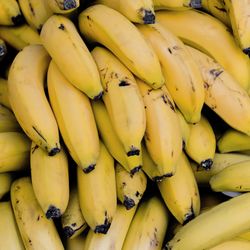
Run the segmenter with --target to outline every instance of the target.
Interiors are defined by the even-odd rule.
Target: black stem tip
[[[54,218],[58,218],[61,216],[61,212],[60,209],[59,209],[52,205],[50,205],[46,213],[46,218],[49,219]]]
[[[247,55],[248,55],[249,58],[250,56],[250,47],[243,49],[243,52]]]
[[[77,7],[76,1],[74,0],[64,0],[63,4],[64,8],[64,10],[68,10],[73,9]]]
[[[200,164],[200,166],[206,170],[210,170],[212,166],[213,162],[213,161],[210,157],[209,159],[203,160]]]
[[[156,176],[151,179],[155,182],[160,182],[164,179],[168,177],[172,177],[174,175],[171,171],[171,173],[168,173],[161,176]]]
[[[126,208],[128,210],[134,207],[135,205],[135,204],[134,200],[130,198],[125,195],[124,198],[123,204]]]
[[[195,215],[193,211],[191,211],[191,212],[186,214],[185,217],[184,222],[183,220],[183,225],[187,224],[188,222],[195,218]]]
[[[144,10],[145,13],[143,19],[144,24],[154,24],[155,22],[155,14],[150,10]]]
[[[87,168],[83,168],[83,172],[87,174],[94,170],[96,165],[97,164],[93,164],[89,165]]]
[[[140,150],[134,147],[131,147],[131,150],[127,152],[127,156],[131,156],[140,155]]]
[[[93,98],[93,101],[97,101],[101,99],[104,93],[104,91],[101,91],[98,95]]]
[[[15,26],[21,25],[26,22],[25,21],[25,20],[23,16],[23,15],[20,14],[11,18],[12,21]]]
[[[66,238],[70,238],[72,236],[74,236],[72,235],[76,232],[69,226],[67,226],[63,228],[63,234]]]
[[[95,226],[97,227],[94,229],[94,233],[98,233],[105,234],[107,233],[110,227],[111,223],[106,221],[105,219],[105,223],[102,225]]]
[[[53,156],[60,152],[61,149],[56,147],[57,148],[52,148],[48,154],[49,156]]]
[[[134,167],[134,168],[130,170],[130,173],[132,176],[136,173],[140,171],[142,167],[140,166],[136,166],[138,167]]]
[[[201,0],[191,0],[189,6],[192,8],[202,8],[202,5]]]

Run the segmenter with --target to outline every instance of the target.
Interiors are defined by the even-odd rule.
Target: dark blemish
[[[135,204],[134,200],[130,198],[125,195],[124,196],[124,200],[123,204],[127,210],[128,210],[134,207],[135,205]]]
[[[177,239],[177,242],[180,242],[180,239]]]
[[[128,157],[136,155],[138,155],[136,156],[140,155],[140,150],[135,148],[134,146],[131,146],[131,149],[128,153],[127,151],[127,156],[130,156]]]
[[[249,58],[250,56],[250,47],[243,49],[243,52],[247,55],[248,55]]]
[[[124,188],[127,184],[124,182],[122,182],[122,187]]]
[[[206,170],[210,170],[212,166],[213,162],[213,161],[210,157],[209,159],[203,160],[200,164],[201,167]]]
[[[188,222],[195,218],[195,215],[193,207],[193,203],[191,200],[191,203],[190,212],[186,214],[185,214],[184,218],[183,225],[187,224]]]
[[[228,13],[227,12],[225,8],[221,8],[217,6],[214,6],[216,9],[222,12]]]
[[[186,144],[184,140],[182,140],[182,149],[184,149]]]
[[[170,48],[168,48],[169,53],[172,54],[172,52]]]
[[[47,141],[43,136],[37,129],[35,126],[32,126],[32,127],[39,136],[47,143]]]
[[[62,24],[59,25],[61,26],[57,27],[62,30],[65,30],[65,26]]]
[[[49,156],[53,156],[60,152],[61,151],[60,148],[56,147],[54,148],[52,148],[48,154]]]
[[[121,87],[128,86],[131,85],[127,82],[123,80],[119,83],[120,88]]]
[[[168,104],[173,111],[175,111],[175,109],[172,103],[164,93],[161,97],[165,104]]]
[[[172,173],[168,173],[161,176],[156,176],[151,179],[155,182],[160,182],[164,179],[170,177],[171,177],[175,174],[171,172]]]
[[[154,24],[155,22],[155,17],[154,13],[150,10],[146,10],[142,8],[141,7],[140,12],[144,12],[145,13],[143,17],[143,20],[144,24]]]
[[[71,226],[74,227],[78,224],[75,223],[72,223]]]
[[[101,91],[98,95],[94,96],[93,100],[96,101],[100,100],[102,97],[104,93],[104,91]]]
[[[38,215],[37,220],[38,222],[40,219],[40,215]]]
[[[77,7],[76,1],[74,0],[64,0],[63,6],[64,8],[64,10],[68,10],[73,9]]]
[[[96,226],[94,230],[94,233],[98,233],[105,234],[107,233],[110,227],[111,223],[108,219],[107,212],[106,210],[105,212],[105,217],[104,224]]]
[[[35,12],[33,7],[30,1],[29,3],[29,7],[33,16],[35,16]]]
[[[157,247],[159,245],[159,241],[157,239],[157,228],[154,228],[153,237],[154,238],[150,240],[150,246],[153,247]]]
[[[66,238],[70,238],[72,235],[73,237],[73,235],[75,232],[71,227],[67,226],[63,228],[63,234]]]
[[[206,82],[204,82],[204,88],[207,89],[209,88],[209,84]]]
[[[88,16],[86,16],[88,20],[91,20],[90,16],[86,15]]]
[[[171,152],[171,157],[175,156],[174,155],[173,149]]]
[[[138,166],[136,167],[131,170],[130,169],[130,173],[133,177],[133,175],[141,170],[141,166]]]
[[[87,168],[83,168],[83,172],[87,174],[94,170],[96,165],[97,164],[93,164],[89,165]]]
[[[31,153],[32,155],[35,151],[35,150],[39,148],[39,147],[40,146],[36,145],[31,149]]]
[[[18,200],[16,200],[16,204],[17,204],[21,201]]]
[[[31,246],[32,246],[32,242],[30,238],[28,241]]]
[[[46,218],[49,219],[54,218],[58,218],[61,216],[61,212],[60,209],[59,209],[52,205],[50,205],[46,213]]]
[[[194,8],[201,8],[202,7],[201,0],[191,0],[189,4],[189,7]]]
[[[214,76],[214,81],[222,72],[223,74],[223,70],[211,69],[213,70],[211,70],[208,72]]]
[[[137,191],[136,190],[135,196],[138,197],[140,196],[140,193]]]

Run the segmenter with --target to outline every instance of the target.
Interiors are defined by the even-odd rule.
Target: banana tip
[[[94,229],[94,233],[98,233],[105,234],[107,233],[110,227],[111,223],[106,221],[105,219],[105,223],[102,225],[95,226],[97,227]]]
[[[155,22],[155,14],[150,10],[144,10],[144,15],[143,20],[144,24],[154,24]]]
[[[25,21],[24,17],[22,17],[24,16],[20,14],[18,15],[11,18],[11,19],[14,25],[17,26],[23,24]]]
[[[71,227],[67,226],[63,228],[63,235],[67,238],[68,238],[72,237],[75,231],[71,228]]]
[[[123,204],[127,210],[128,210],[134,207],[135,205],[135,204],[134,200],[130,198],[125,195],[124,198]]]
[[[250,56],[250,47],[243,49],[243,52],[247,55],[248,55],[249,58]]]
[[[104,93],[104,91],[102,91],[97,95],[92,98],[94,99],[92,100],[97,101],[101,99]]]
[[[49,219],[54,218],[58,218],[61,216],[61,212],[60,209],[59,209],[52,205],[50,205],[46,213],[46,218]]]
[[[212,166],[213,162],[213,161],[210,157],[209,159],[203,160],[200,164],[200,166],[206,170],[210,170]]]
[[[83,172],[87,174],[88,173],[89,173],[95,169],[96,164],[90,164],[92,165],[87,166],[89,167],[83,168]]]
[[[49,153],[49,156],[53,156],[60,152],[60,148],[59,148],[55,147],[57,148],[52,148]]]

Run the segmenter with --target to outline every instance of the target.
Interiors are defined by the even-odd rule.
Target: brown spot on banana
[[[58,29],[65,30],[65,26],[62,24],[60,24],[58,28]]]

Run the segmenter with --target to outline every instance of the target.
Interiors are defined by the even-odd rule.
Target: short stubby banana
[[[47,80],[49,97],[51,105],[58,123],[61,134],[71,156],[78,165],[86,173],[92,171],[95,167],[99,155],[100,149],[98,133],[94,117],[89,98],[82,92],[71,84],[62,74],[53,60],[52,60],[49,66]]]
[[[79,16],[79,27],[80,31],[86,39],[93,42],[97,42],[103,45],[113,52],[119,59],[130,71],[143,80],[155,89],[161,87],[165,82],[158,59],[152,48],[148,45],[143,37],[132,23],[125,17],[117,11],[104,5],[98,4],[85,9]]]
[[[201,5],[200,1],[194,0],[174,0],[176,1],[170,0],[153,0],[154,9],[157,10],[165,9],[174,10],[185,10],[192,7],[193,8],[200,8],[201,6]]]
[[[153,161],[156,163],[160,176],[172,176],[175,171],[175,167],[180,156],[182,151],[182,136],[181,129],[178,117],[175,110],[175,105],[170,95],[165,86],[159,89],[154,90],[141,80],[137,79],[138,86],[139,86],[144,103],[145,107],[146,115],[146,130],[144,138],[145,139],[146,147]]]
[[[101,98],[103,91],[98,71],[95,63],[87,47],[78,32],[72,21],[66,17],[59,15],[53,15],[47,20],[43,26],[41,31],[40,36],[42,43],[60,70],[64,75],[69,82],[89,96],[92,99],[96,99]]]
[[[17,54],[13,62],[9,71],[8,84],[9,98],[12,109],[20,125],[24,131],[30,138],[34,142],[48,152],[49,155],[54,155],[60,151],[59,133],[57,123],[52,110],[46,97],[44,89],[44,85],[50,58],[45,49],[40,45],[29,45]]]
[[[8,26],[19,25],[24,22],[24,19],[19,6],[18,2],[15,0],[7,0],[9,1],[4,0],[0,0],[0,25]]]
[[[10,172],[5,172],[7,173],[0,173],[0,200],[8,193],[9,193],[11,185],[13,181],[14,177]]]
[[[71,12],[78,8],[80,5],[80,1],[78,0],[43,0],[48,2],[47,3],[52,11],[53,11],[53,13],[63,14]]]
[[[156,21],[163,25],[184,41],[185,43],[203,51],[211,56],[228,71],[239,84],[247,91],[250,87],[250,62],[248,56],[244,54],[235,42],[234,38],[228,30],[228,27],[214,17],[208,14],[194,10],[188,10],[184,11],[173,11],[169,12],[165,11],[160,11],[156,13]]]

